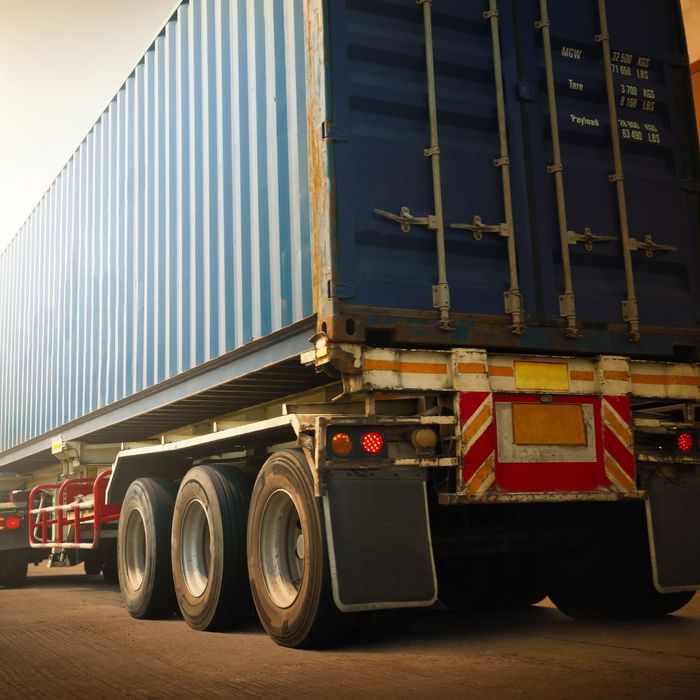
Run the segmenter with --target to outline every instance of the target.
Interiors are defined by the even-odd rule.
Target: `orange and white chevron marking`
[[[496,433],[494,417],[493,397],[490,392],[468,392],[460,395],[460,414],[462,422],[462,441],[464,458],[463,477],[465,491],[472,496],[478,496],[484,493],[494,484],[496,476],[495,467]]]
[[[633,442],[633,435],[631,427],[631,410],[629,397],[623,396],[605,396],[602,401],[603,438],[604,450],[604,462],[605,474],[614,488],[619,492],[628,493],[636,491],[635,476],[635,466]]]

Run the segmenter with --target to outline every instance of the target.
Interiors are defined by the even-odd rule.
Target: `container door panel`
[[[436,233],[420,223],[403,232],[400,224],[375,210],[397,215],[405,208],[416,218],[436,213],[430,158],[423,153],[430,143],[423,9],[412,0],[348,0],[328,4],[331,17],[332,76],[335,85],[349,85],[334,92],[332,117],[337,138],[332,150],[336,185],[337,267],[344,294],[351,304],[432,311],[432,287],[437,281]],[[487,234],[478,242],[470,231],[449,228],[452,223],[469,222],[478,214],[487,225],[503,222],[503,194],[500,171],[493,163],[499,152],[491,34],[483,0],[443,0],[432,4],[432,12],[447,268],[453,311],[503,315],[503,295],[509,284],[505,239]]]
[[[501,334],[496,342],[540,349],[559,347],[564,338],[561,299],[569,254],[577,325],[583,329],[582,339],[565,340],[567,350],[604,352],[656,352],[661,346],[627,343],[622,304],[630,295],[623,250],[614,161],[598,0],[548,3],[554,92],[561,151],[567,244],[562,246],[553,164],[553,142],[550,118],[539,0],[501,0],[496,3],[501,60],[496,74],[488,0],[432,0],[431,12],[447,276],[453,314],[473,314],[505,325],[504,293],[512,287],[507,238],[497,232],[507,215],[499,126],[506,131],[516,271],[527,322],[522,338],[510,341]],[[335,290],[343,306],[381,307],[387,311],[433,313],[432,292],[439,276],[435,233],[428,218],[436,212],[431,161],[424,151],[430,144],[424,6],[412,0],[339,0],[329,3],[331,61],[330,134],[335,194]],[[697,142],[692,134],[687,71],[678,57],[683,50],[677,3],[667,0],[643,4],[622,0],[607,3],[612,76],[629,226],[633,282],[642,326],[697,329],[700,307],[697,193]],[[499,124],[494,75],[503,81],[506,120]],[[474,232],[475,216],[488,228]]]
[[[698,224],[691,191],[695,164],[688,154],[691,141],[687,106],[682,103],[687,88],[677,59],[683,51],[677,25],[677,5],[673,2],[638,3],[631,1],[605,2],[609,28],[612,71],[630,236],[644,246],[630,252],[641,325],[697,328],[700,297],[698,274]],[[595,37],[602,31],[597,0],[573,3],[548,3],[568,229],[580,236],[588,232],[604,240],[589,239],[570,246],[573,282],[578,320],[587,323],[622,323],[621,301],[627,297],[618,201],[614,184],[609,181],[614,169],[602,45]],[[541,267],[554,269],[557,288],[561,288],[563,275],[553,175],[546,170],[552,162],[552,142],[545,75],[544,50],[541,32],[533,26],[541,17],[540,2],[532,0],[519,6],[523,41],[523,73],[532,87],[533,101],[523,108],[531,144],[533,188],[532,207],[536,224]],[[545,295],[541,316],[557,316],[555,288]]]

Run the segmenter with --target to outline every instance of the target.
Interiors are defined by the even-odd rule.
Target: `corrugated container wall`
[[[303,0],[195,0],[182,4],[0,259],[0,452],[142,390],[312,314],[308,194]]]
[[[210,357],[228,361],[228,351],[256,357],[257,367],[228,366],[220,384],[287,360],[305,348],[313,323],[333,341],[406,346],[469,346],[508,351],[589,355],[615,354],[692,362],[700,358],[700,164],[680,6],[677,0],[432,0],[194,0],[182,6],[0,260],[0,326],[5,333],[0,360],[0,452],[42,434],[26,451],[49,448],[44,434],[88,414],[67,440],[89,436],[96,408],[111,406],[96,417],[111,428],[141,411],[172,409],[172,422],[182,417],[161,381],[206,370]],[[290,391],[275,378],[276,397],[311,386],[316,375],[309,370]],[[282,351],[280,337],[297,329],[296,344]],[[230,407],[203,402],[203,411],[224,412]],[[264,360],[251,337],[273,349]],[[109,435],[132,440],[127,427]],[[130,416],[118,410],[129,396]],[[133,408],[146,393],[151,404]],[[199,400],[200,385],[186,397]]]

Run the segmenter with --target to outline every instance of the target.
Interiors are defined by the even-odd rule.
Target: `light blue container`
[[[198,0],[181,5],[3,254],[0,267],[0,453],[64,426],[298,321],[312,314],[311,287],[303,1]]]
[[[158,435],[161,431],[288,395],[331,379],[301,367],[297,356],[317,329],[334,341],[405,347],[466,346],[522,353],[593,356],[607,354],[692,362],[700,360],[700,167],[680,4],[670,0],[647,2],[643,13],[635,0],[607,0],[605,32],[598,0],[549,1],[549,21],[542,23],[540,0],[499,1],[475,0],[193,0],[182,4],[0,260],[0,467],[27,469],[47,462],[52,437],[117,442]],[[441,280],[434,167],[439,156],[445,269]],[[426,33],[434,45],[435,139],[431,136]],[[554,93],[562,162],[554,164],[549,89]],[[624,244],[619,183],[624,183],[629,245]],[[543,27],[551,38],[552,82],[547,80]],[[564,210],[556,198],[555,173],[563,173]],[[613,129],[619,131],[621,168],[614,163]]]

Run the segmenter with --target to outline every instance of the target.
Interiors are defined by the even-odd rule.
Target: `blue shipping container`
[[[330,39],[329,116],[333,123],[330,161],[335,190],[333,280],[336,304],[326,310],[333,337],[375,342],[469,344],[476,346],[692,358],[697,359],[700,325],[700,225],[698,215],[698,158],[680,7],[674,0],[658,0],[643,5],[630,1],[545,2],[561,158],[557,167],[563,174],[567,245],[580,339],[566,338],[558,300],[564,292],[563,255],[555,191],[554,158],[547,85],[541,1],[504,2],[435,0],[431,4],[446,266],[454,331],[445,333],[436,326],[431,293],[437,279],[436,231],[424,224],[436,210],[431,159],[426,69],[424,4],[398,0],[328,2]],[[611,80],[622,159],[617,178],[624,183],[631,241],[629,254],[641,328],[640,339],[630,341],[621,303],[628,298],[615,173],[600,10],[607,9]],[[523,335],[512,334],[503,293],[511,287],[504,223],[511,229],[525,324]],[[494,23],[499,41],[505,120],[499,125],[494,69]],[[502,165],[508,164],[513,216],[509,222]],[[402,210],[424,221],[422,225],[396,221]],[[505,151],[499,142],[500,125],[508,137]],[[355,334],[343,333],[347,321]]]
[[[200,0],[181,5],[0,259],[0,328],[4,329],[0,355],[0,452],[136,394],[312,314],[308,194],[303,0],[230,2]]]
[[[378,345],[459,345],[578,354],[610,353],[697,361],[700,342],[699,164],[679,3],[587,0],[574,3],[515,0],[193,0],[183,3],[0,259],[0,465],[45,450],[50,436],[71,427],[76,438],[284,360],[304,349],[313,321],[332,338]],[[198,384],[184,381],[223,358],[232,362]],[[430,71],[434,70],[435,112],[430,111]],[[444,276],[440,274],[439,240],[444,235]],[[128,425],[110,436],[132,439]],[[613,130],[621,144],[617,163]],[[625,244],[623,212],[630,225]],[[226,411],[213,402],[210,415]]]

